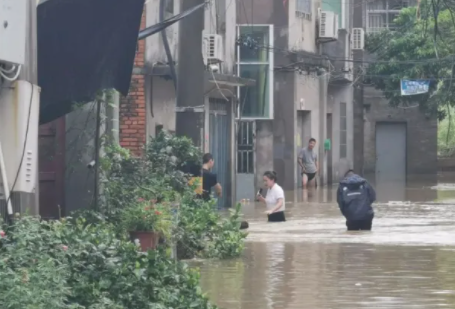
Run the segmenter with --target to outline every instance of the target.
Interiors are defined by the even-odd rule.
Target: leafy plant
[[[171,227],[171,218],[169,206],[164,206],[160,204],[155,204],[155,201],[147,201],[144,199],[140,198],[136,205],[124,209],[122,213],[122,219],[123,227],[128,231],[139,231],[143,232],[145,231],[156,232],[162,235],[169,235]]]
[[[142,230],[151,228],[165,230],[171,225],[170,242],[176,243],[178,248],[178,256],[182,258],[205,257],[228,258],[240,255],[243,248],[243,241],[246,236],[244,232],[240,231],[239,207],[225,219],[216,208],[214,202],[206,202],[198,198],[195,193],[195,184],[189,185],[190,176],[183,172],[184,168],[188,163],[197,164],[201,159],[201,152],[189,139],[182,137],[177,137],[163,131],[145,147],[145,155],[139,158],[133,157],[117,146],[106,147],[106,156],[103,160],[103,170],[105,201],[101,210],[107,220],[117,226],[121,226],[121,230]],[[154,200],[158,205],[163,206],[166,220],[158,221],[146,208],[149,200]],[[138,203],[139,198],[144,200],[144,204]],[[161,229],[157,224],[165,224]]]
[[[139,308],[198,308],[205,309],[214,308],[200,291],[198,274],[180,262],[176,262],[168,257],[164,251],[150,251],[146,253],[139,252],[136,246],[125,238],[118,238],[112,226],[106,222],[95,225],[89,224],[82,218],[59,221],[41,222],[37,218],[26,217],[17,220],[14,226],[5,231],[4,237],[0,239],[0,289],[0,301],[2,308],[15,309],[80,309],[85,308],[96,309],[103,308],[116,309]]]

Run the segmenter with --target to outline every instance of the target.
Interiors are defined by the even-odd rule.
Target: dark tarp
[[[100,89],[114,88],[124,95],[128,93],[134,61],[141,18],[145,0],[48,0],[38,6],[37,11],[38,35],[38,84],[41,88],[40,125],[49,122],[71,112],[74,103],[91,101]]]
[[[181,13],[163,21],[163,22],[152,26],[140,31],[138,38],[140,40],[144,39],[147,37],[157,33],[168,27],[189,15],[205,6],[205,2],[201,4],[193,7]]]

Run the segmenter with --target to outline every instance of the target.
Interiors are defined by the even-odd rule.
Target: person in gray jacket
[[[374,216],[374,212],[371,204],[376,200],[376,194],[373,188],[365,179],[354,173],[354,170],[349,170],[345,175],[344,179],[340,182],[337,193],[337,201],[341,212],[346,219],[346,223],[348,231],[363,230],[371,230]]]

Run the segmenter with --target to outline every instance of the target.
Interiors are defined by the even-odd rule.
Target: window
[[[238,113],[243,118],[253,118],[266,119],[273,118],[273,57],[274,53],[273,48],[273,25],[240,25],[238,28],[238,34],[239,42],[237,50],[237,72],[240,77],[252,79],[256,81],[255,86],[249,87],[240,87],[238,95],[240,101]]]
[[[386,29],[392,30],[392,32],[395,28],[394,20],[397,18],[401,10],[411,5],[415,5],[414,1],[410,1],[398,0],[386,0],[382,1],[376,0],[367,3],[367,7],[366,30],[368,34],[375,33],[379,33]]]
[[[346,158],[347,156],[347,104],[341,101],[340,106],[340,158]]]
[[[297,0],[296,3],[296,14],[308,20],[311,20],[312,12],[312,1],[310,0]]]

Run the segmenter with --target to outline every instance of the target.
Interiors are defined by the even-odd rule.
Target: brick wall
[[[122,97],[120,101],[119,120],[119,129],[120,127],[119,137],[120,145],[125,148],[130,149],[134,155],[142,155],[142,148],[146,141],[146,111],[145,88],[145,76],[141,75],[132,75],[131,83],[128,97]],[[134,67],[144,67],[145,57],[145,40],[139,40],[136,55],[134,63]],[[141,29],[146,28],[146,23],[145,8],[144,10],[141,22]]]

